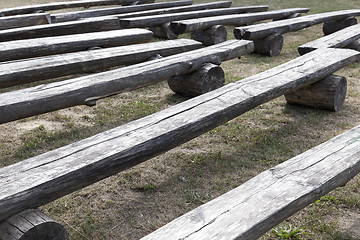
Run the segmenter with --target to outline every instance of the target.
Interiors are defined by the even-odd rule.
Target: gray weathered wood
[[[0,43],[0,61],[7,61],[41,56],[58,54],[63,53],[81,51],[87,50],[88,48],[95,47],[112,47],[145,42],[149,42],[152,38],[152,32],[144,29],[125,29],[123,30],[118,30],[103,32],[89,33],[51,37],[30,39],[5,42]]]
[[[56,2],[34,5],[24,6],[8,8],[4,9],[0,9],[0,16],[6,16],[32,13],[40,11],[45,11],[63,9],[70,8],[85,7],[83,8],[99,6],[114,5],[124,5],[129,4],[133,2],[144,3],[153,3],[155,0],[74,0],[76,1],[62,2]]]
[[[349,17],[339,21],[332,21],[324,22],[323,27],[323,31],[325,35],[328,35],[335,32],[350,26],[357,24],[357,19],[354,17]]]
[[[165,240],[169,239],[178,240],[209,240],[213,239],[242,240],[254,240],[259,238],[273,227],[303,208],[317,200],[322,196],[334,189],[343,186],[360,172],[360,125],[350,130],[279,165],[261,173],[238,187],[195,209],[178,218],[140,240]]]
[[[51,23],[51,21],[50,14],[44,13],[34,13],[36,14],[31,14],[15,16],[1,17],[0,20],[0,30],[15,28],[30,26],[32,26]]]
[[[298,52],[302,55],[319,48],[343,48],[347,46],[353,42],[359,39],[360,39],[360,24],[356,24],[356,25],[351,26],[320,38],[302,45],[298,48]]]
[[[224,25],[239,26],[251,24],[255,22],[264,20],[281,18],[285,18],[295,13],[305,13],[310,10],[307,8],[292,8],[288,9],[276,10],[266,12],[262,12],[242,14],[236,14],[219,16],[209,17],[202,17],[198,16],[193,19],[178,21],[172,20],[171,27],[174,33],[181,34],[201,30],[207,29],[215,25]]]
[[[254,52],[270,56],[276,56],[280,55],[283,45],[283,36],[278,34],[272,34],[274,35],[270,35],[262,39],[255,39],[254,42]]]
[[[168,84],[171,89],[175,92],[180,94],[184,96],[193,97],[203,94],[224,86],[225,82],[225,74],[223,70],[220,66],[213,64],[207,63],[198,70],[192,73],[185,75],[177,76],[168,80]]]
[[[149,30],[153,32],[154,36],[155,37],[167,39],[176,39],[180,36],[171,31],[170,27],[170,23],[165,23],[160,26],[154,27],[150,27]]]
[[[265,102],[285,94],[293,89],[313,83],[338,70],[352,62],[360,55],[357,51],[345,49],[323,49],[317,50],[267,71],[231,84],[194,98],[162,111],[69,145],[0,169],[0,222],[24,209],[37,207],[144,161],[165,151],[169,150],[214,128]],[[130,81],[139,77],[148,78],[163,76],[167,78],[171,77],[175,71],[170,71],[182,64],[180,74],[192,71],[199,62],[195,61],[179,64],[176,60],[171,64],[164,58],[146,64],[136,65],[111,73],[116,73],[118,80],[123,74]],[[200,220],[197,224],[186,225],[169,238],[176,239],[179,235],[184,238],[183,229],[189,233],[204,227],[209,221],[202,221],[198,218],[193,218]],[[198,57],[206,62],[218,62],[214,56],[207,59],[204,55]],[[169,70],[164,72],[162,67],[155,68],[163,60]],[[224,51],[225,58],[233,57],[232,52]],[[100,87],[101,75],[94,75]],[[230,231],[236,228],[217,228],[217,230]],[[279,192],[276,188],[269,190],[278,196]],[[214,208],[213,213],[218,213],[223,208]],[[249,225],[241,223],[236,229],[244,227]],[[287,190],[281,194],[296,194]],[[240,216],[251,211],[239,211]],[[51,85],[43,85],[39,90]],[[358,145],[354,153],[360,150]],[[2,109],[0,116],[5,115]],[[14,96],[22,97],[14,92]],[[6,102],[12,98],[5,98]],[[221,207],[228,207],[226,203]],[[131,72],[133,77],[128,77]],[[256,220],[251,218],[245,220]],[[324,158],[319,154],[320,159]],[[261,184],[256,185],[262,188]],[[327,177],[326,175],[316,174]],[[253,203],[258,201],[249,201]]]
[[[163,24],[169,22],[180,20],[189,19],[200,17],[221,16],[221,15],[236,14],[247,12],[248,10],[241,7],[234,7],[232,8],[226,8],[212,9],[199,11],[195,11],[180,13],[176,13],[156,15],[128,18],[120,18],[120,24],[123,28],[146,27],[158,26]],[[262,14],[264,13],[259,13]]]
[[[116,47],[89,51],[85,51],[37,58],[20,61],[8,62],[0,64],[0,87],[7,87],[25,83],[38,81],[46,79],[87,72],[102,71],[116,66],[133,64],[145,61],[154,55],[159,54],[163,56],[167,56],[200,48],[202,44],[196,41],[187,39],[177,39],[179,40],[156,42]]]
[[[91,75],[59,82],[41,85],[31,88],[0,94],[0,123],[6,122],[43,113],[81,104],[92,105],[99,99],[125,91],[149,85],[157,82],[169,80],[172,76],[187,74],[198,69],[205,63],[210,63],[219,64],[223,61],[231,59],[247,54],[253,50],[253,43],[250,41],[243,41],[233,40],[218,45],[171,56],[106,72]]]
[[[101,18],[90,19],[84,20],[74,21],[61,23],[57,23],[44,25],[25,27],[12,29],[2,30],[0,32],[0,42],[27,39],[35,38],[56,36],[85,33],[106,31],[113,30],[117,30],[121,29],[120,26],[119,21],[117,17],[103,17]]]
[[[291,19],[281,20],[273,22],[262,23],[254,25],[235,28],[234,31],[235,37],[238,39],[261,39],[273,34],[283,34],[288,32],[297,31],[323,22],[332,21],[337,21],[349,17],[360,16],[360,9],[353,10],[348,10],[331,12],[309,15]]]
[[[0,239],[5,240],[57,240],[69,240],[69,238],[65,228],[60,224],[39,210],[37,209],[27,209],[11,217],[0,224]]]
[[[286,101],[290,104],[309,106],[321,109],[324,109],[332,111],[338,111],[344,105],[347,89],[347,82],[345,77],[338,76],[334,75],[329,75],[329,76],[315,83],[299,89],[297,89],[293,92],[285,94]]]
[[[224,25],[216,25],[209,28],[210,29],[196,31],[191,33],[191,38],[202,43],[206,46],[208,46],[216,44],[223,42],[227,40],[227,31]]]
[[[51,19],[53,23],[58,22],[62,22],[78,20],[85,18],[90,18],[103,16],[135,12],[150,10],[162,8],[169,8],[183,6],[191,5],[193,0],[181,0],[183,1],[162,2],[158,3],[146,4],[130,6],[115,7],[111,8],[99,9],[86,10],[73,12],[61,13],[52,14]]]

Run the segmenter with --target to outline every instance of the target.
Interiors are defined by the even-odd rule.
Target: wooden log
[[[39,38],[24,40],[20,40],[0,43],[0,49],[1,53],[0,57],[0,61],[7,61],[28,58],[50,55],[87,50],[88,48],[97,46],[102,47],[111,47],[132,44],[145,42],[149,42],[152,38],[152,32],[144,29],[127,29],[123,30],[118,30],[103,32],[90,33],[71,35],[53,37]]]
[[[60,224],[45,214],[41,211],[37,209],[27,209],[11,217],[0,224],[0,239],[7,240],[47,240],[69,240],[69,237],[67,233],[65,228]]]
[[[116,66],[133,64],[146,61],[151,57],[157,54],[164,56],[168,56],[201,48],[202,44],[193,40],[185,39],[177,39],[179,40],[156,42],[100,49],[98,50],[78,52],[52,56],[40,57],[21,61],[7,62],[0,65],[0,88],[7,87],[30,82],[40,81],[46,79],[82,73],[97,72],[109,69]]]
[[[0,20],[0,30],[15,28],[30,26],[32,26],[51,23],[51,21],[50,14],[42,13],[34,13],[36,14],[31,14],[16,16],[1,17]]]
[[[168,80],[168,84],[171,89],[175,92],[188,97],[194,97],[216,89],[224,86],[225,82],[225,74],[223,70],[220,66],[213,64],[207,63],[198,70],[190,74],[177,76]]]
[[[195,40],[200,42],[206,46],[208,46],[216,44],[223,42],[227,40],[227,31],[224,25],[216,25],[209,28],[210,29],[196,31],[191,33],[191,38]]]
[[[63,9],[70,8],[84,7],[84,8],[100,6],[113,5],[125,5],[130,3],[136,1],[140,3],[153,3],[155,0],[75,0],[77,1],[61,2],[56,2],[34,5],[24,6],[8,8],[4,9],[0,9],[0,16],[6,16],[24,14],[28,14],[41,11],[46,11]]]
[[[26,39],[46,37],[85,33],[106,31],[115,30],[119,30],[120,26],[118,18],[114,17],[103,17],[101,18],[90,19],[84,20],[74,21],[62,23],[57,23],[45,25],[33,26],[20,28],[10,29],[0,31],[0,42]]]
[[[182,34],[184,33],[207,29],[215,25],[235,26],[239,26],[251,24],[255,22],[260,21],[277,18],[281,18],[286,17],[298,12],[307,12],[310,10],[307,8],[291,8],[289,9],[275,10],[271,11],[241,14],[222,15],[211,17],[202,17],[198,16],[193,19],[184,20],[180,21],[172,20],[171,27],[173,31],[178,34]]]
[[[328,35],[335,32],[350,26],[358,24],[357,23],[357,19],[354,17],[348,17],[344,19],[339,21],[332,21],[324,22],[323,27],[323,31],[325,35]]]
[[[356,40],[352,42],[346,46],[344,47],[355,50],[360,51],[360,40]]]
[[[165,23],[161,26],[153,27],[149,28],[150,31],[152,31],[155,37],[167,39],[176,39],[180,36],[172,32],[172,30],[170,28],[170,23]]]
[[[283,36],[279,34],[275,34],[271,35],[262,39],[258,39],[254,40],[254,52],[270,56],[276,56],[280,55],[283,45]]]
[[[115,7],[111,8],[99,9],[86,10],[73,12],[60,13],[52,14],[51,19],[53,23],[72,21],[88,18],[100,17],[102,16],[119,14],[136,12],[156,9],[165,8],[169,8],[183,6],[191,5],[193,0],[181,0],[183,1],[163,2],[150,4],[146,4],[130,6]]]
[[[338,76],[334,75],[329,75],[329,76],[315,83],[299,89],[287,94],[285,96],[287,103],[291,104],[308,106],[332,111],[336,112],[344,105],[347,89],[347,82],[345,77]]]
[[[243,41],[233,40],[218,45],[187,52],[155,60],[105,72],[59,82],[41,85],[31,88],[10,92],[4,93],[0,95],[0,123],[6,122],[77,105],[93,105],[96,100],[116,94],[120,92],[142,87],[162,81],[165,81],[175,76],[180,75],[187,74],[198,69],[205,63],[210,63],[219,64],[223,61],[241,56],[247,54],[253,50],[253,43],[250,41]]]
[[[199,11],[195,11],[180,13],[176,13],[156,15],[128,18],[120,18],[120,23],[121,27],[126,28],[142,27],[146,27],[159,26],[165,23],[175,21],[187,19],[198,18],[203,17],[218,16],[232,14],[239,14],[244,12],[244,7],[234,7],[232,8],[228,8],[212,9]],[[267,14],[265,13],[258,13],[261,14]],[[257,13],[252,13],[255,14]]]
[[[283,34],[289,32],[296,31],[321,23],[333,20],[334,21],[348,17],[353,16],[360,16],[360,9],[355,9],[353,10],[347,10],[331,12],[309,15],[291,19],[279,20],[279,21],[263,23],[254,25],[235,28],[234,31],[235,37],[238,39],[255,39],[264,38],[270,35],[275,34]]]
[[[359,39],[360,39],[360,24],[356,24],[356,25],[351,26],[333,33],[320,38],[302,45],[298,47],[298,51],[300,55],[302,55],[319,48],[343,48],[354,42]]]
[[[347,182],[358,174],[360,170],[360,125],[326,142],[263,172],[236,188],[197,208],[176,219],[140,240],[163,240],[167,239],[180,240],[219,239],[240,240],[256,240],[284,220],[303,208],[319,199],[329,192],[338,187],[344,186]]]
[[[346,49],[319,49],[289,62],[267,71],[225,86],[146,117],[72,144],[0,169],[0,222],[12,215],[25,209],[37,207],[63,196],[116,173],[140,163],[190,140],[248,111],[261,104],[285,94],[293,89],[313,83],[352,62],[359,56],[359,52]],[[214,57],[208,58],[203,55],[198,57],[205,61],[199,62],[191,59],[191,64],[181,64],[177,61],[171,64],[164,58],[139,65],[134,65],[121,71],[113,72],[118,78],[123,74],[129,75],[129,71],[138,72],[127,80],[157,78],[161,77],[168,78],[177,72],[174,67],[182,65],[180,73],[191,72],[199,63],[214,61]],[[206,225],[208,221],[200,221],[202,225],[192,224],[185,228],[189,232],[198,230]],[[155,68],[155,63],[165,62],[169,71],[163,71],[163,67]],[[184,238],[183,231],[178,231],[176,235],[171,235],[170,239],[177,239],[178,233]],[[359,156],[360,147],[356,146],[354,153]],[[96,82],[102,81],[101,75],[96,74]],[[1,103],[11,99],[1,97]],[[218,228],[228,232],[233,228]],[[228,48],[225,54],[226,58],[230,57]],[[0,117],[6,115],[2,107]],[[38,90],[51,85],[42,85]],[[17,98],[23,95],[13,93]],[[187,58],[195,54],[186,54]],[[241,211],[241,215],[250,211]],[[240,226],[249,226],[241,222]],[[209,48],[220,49],[211,45]],[[280,191],[285,194],[291,191]],[[13,110],[13,105],[8,107]],[[149,64],[145,70],[145,64]]]

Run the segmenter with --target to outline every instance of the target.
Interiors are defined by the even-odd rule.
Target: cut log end
[[[202,67],[198,70],[192,73],[187,75],[177,76],[169,80],[168,81],[169,87],[175,92],[180,94],[184,96],[192,97],[197,96],[202,94],[213,90],[223,86],[225,82],[225,75],[223,69],[219,66],[209,63],[207,63]]]
[[[171,40],[178,39],[179,35],[173,32],[170,27],[170,23],[166,23],[161,26],[153,27],[149,28],[149,30],[153,32],[154,36],[160,38],[169,39]]]
[[[196,32],[191,33],[191,38],[202,43],[203,45],[207,46],[214,45],[219,43],[224,42],[227,40],[227,31],[224,25],[215,25],[208,29],[204,30],[194,31]]]
[[[328,35],[335,32],[350,26],[357,24],[357,19],[354,17],[349,17],[339,21],[333,21],[325,22],[323,25],[323,33],[326,35]]]
[[[39,210],[37,209],[29,209],[21,212],[11,217],[5,221],[0,224],[0,239],[4,239],[23,240],[27,239],[46,240],[50,239],[55,240],[69,240],[67,232],[63,226]]]
[[[283,45],[283,36],[278,34],[274,34],[262,39],[258,39],[254,40],[254,52],[270,56],[276,56],[280,55]]]
[[[291,104],[308,106],[332,111],[336,112],[342,107],[345,101],[346,94],[347,90],[347,82],[345,77],[338,76],[334,75],[329,75],[329,76],[315,83],[302,88],[298,89],[293,92],[286,94],[285,96],[287,103]]]

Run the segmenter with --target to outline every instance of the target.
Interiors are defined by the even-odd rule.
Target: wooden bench
[[[54,37],[38,38],[5,42],[0,43],[0,52],[1,50],[0,62],[20,59],[43,56],[50,55],[87,50],[92,47],[111,47],[139,43],[147,42],[151,41],[153,35],[151,31],[140,29],[125,29],[123,30],[117,30],[104,32],[100,32],[80,34],[60,36]]]
[[[180,240],[221,239],[253,240],[257,239],[287,218],[308,205],[314,202],[324,195],[336,188],[344,185],[360,172],[360,125],[346,132],[281,164],[261,173],[238,187],[195,209],[176,219],[152,233],[140,239],[143,240],[163,240],[167,239]]]
[[[32,26],[51,23],[51,19],[50,14],[44,13],[33,13],[35,14],[30,14],[15,16],[1,17],[0,20],[0,30],[15,28],[30,26]]]
[[[26,209],[38,207],[109,176],[138,164],[194,138],[214,128],[259,105],[295,89],[315,82],[338,70],[357,59],[360,55],[358,51],[343,49],[319,49],[289,62],[267,71],[231,84],[146,117],[69,145],[6,167],[0,169],[0,222],[4,221],[0,229],[11,220],[16,219],[16,214]],[[181,58],[176,58],[166,61],[162,58],[163,64],[157,60],[123,69],[122,74],[131,81],[140,76],[147,78],[169,77],[176,72],[188,72],[204,62],[219,62],[222,57],[213,55],[207,57],[198,55],[196,60],[178,62]],[[226,236],[230,237],[240,232],[247,224],[240,224],[232,228],[234,217],[237,221],[245,213],[241,211],[227,219],[224,210],[229,204],[221,203],[218,209],[214,209],[215,217],[206,218],[207,213],[194,215],[191,224],[182,226],[176,231],[164,239],[180,239],[176,236],[184,237],[195,232],[203,233],[199,230],[221,231]],[[280,196],[284,194],[298,194],[298,188],[293,189],[290,181],[286,186],[288,190],[279,192],[268,180],[269,187],[267,191]],[[288,179],[280,167],[277,171],[271,170],[268,177],[279,181]],[[355,151],[359,151],[357,138],[352,141],[347,141],[343,149],[347,147]],[[335,165],[325,169],[337,169],[344,166],[340,161],[335,161]],[[235,56],[229,50],[220,54],[226,59]],[[265,201],[264,206],[269,207],[274,206],[267,203],[268,198],[264,199],[259,198],[259,204]],[[315,164],[329,154],[318,154],[319,160],[315,159]],[[299,171],[293,172],[300,175],[303,161],[299,161]],[[231,223],[226,227],[217,227],[219,223]],[[316,198],[323,193],[315,187]],[[314,165],[315,172],[310,172],[317,175],[320,168]],[[353,175],[358,171],[356,167],[349,175]],[[164,72],[162,66],[166,65],[169,71]],[[45,85],[32,91],[38,90],[50,85]],[[284,211],[280,211],[278,215],[282,216]],[[339,145],[335,144],[334,148],[339,149]],[[326,184],[322,189],[327,192]],[[254,207],[259,211],[264,208]],[[263,234],[259,229],[256,234]],[[128,73],[133,71],[132,78]],[[97,81],[101,80],[97,74]],[[264,187],[258,183],[257,187]],[[0,116],[7,115],[1,112]],[[355,159],[348,157],[349,161]],[[351,145],[354,140],[356,144]],[[17,225],[13,222],[12,226]],[[36,106],[27,106],[31,108]]]
[[[254,25],[235,28],[234,31],[235,37],[238,39],[243,39],[254,40],[255,46],[255,52],[261,53],[272,56],[279,55],[281,51],[283,39],[282,34],[289,32],[296,31],[318,24],[331,21],[340,21],[350,17],[360,16],[360,12],[359,8],[354,10],[348,10],[331,12],[315,14],[296,18],[264,23]]]

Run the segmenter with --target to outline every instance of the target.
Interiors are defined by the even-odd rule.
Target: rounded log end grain
[[[286,101],[290,104],[307,106],[333,111],[335,112],[341,109],[345,101],[347,89],[347,81],[345,77],[338,76],[334,75],[329,75],[329,76],[315,83],[310,85],[294,91],[285,95]]]
[[[0,224],[0,239],[25,240],[69,240],[68,234],[63,226],[39,210],[37,209],[28,209],[13,216],[6,220]]]
[[[169,80],[168,81],[169,87],[175,92],[188,97],[194,97],[200,95],[204,93],[209,92],[218,88],[224,86],[225,80],[225,75],[223,69],[219,66],[209,63],[204,65],[198,70],[192,73],[187,75],[177,76]]]
[[[283,36],[279,34],[275,34],[271,35],[262,39],[258,39],[254,40],[254,52],[257,53],[263,54],[269,56],[276,56],[280,55],[283,45]]]
[[[357,23],[357,19],[354,17],[349,17],[339,21],[333,21],[325,22],[323,25],[323,33],[326,35],[328,35],[335,32],[350,26],[358,24]]]
[[[201,42],[203,45],[208,46],[218,44],[226,41],[227,39],[227,31],[225,26],[221,25],[215,25],[208,29],[204,30],[194,31],[196,32],[191,33],[191,38],[194,40]]]

